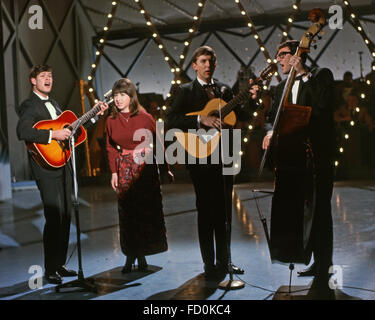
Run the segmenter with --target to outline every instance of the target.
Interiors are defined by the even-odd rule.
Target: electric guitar
[[[194,116],[198,115],[203,116],[215,116],[219,117],[220,113],[225,127],[233,127],[237,121],[233,108],[238,105],[249,99],[249,90],[254,84],[258,84],[272,77],[277,68],[275,64],[271,63],[262,71],[260,75],[253,84],[248,83],[246,87],[239,92],[234,98],[227,103],[223,100],[219,98],[211,99],[202,110],[195,112],[187,113],[186,116]],[[195,158],[205,158],[211,155],[215,151],[219,144],[221,134],[216,128],[205,128],[209,131],[203,130],[200,132],[175,132],[177,140],[189,154]]]
[[[39,130],[58,130],[66,128],[74,132],[74,145],[77,146],[84,142],[87,137],[87,133],[83,126],[86,122],[95,116],[101,109],[99,104],[79,118],[71,111],[67,110],[62,113],[54,120],[45,120],[37,122],[33,127]],[[69,146],[69,139],[64,141],[60,141],[52,139],[50,144],[42,144],[27,142],[26,145],[33,158],[41,167],[49,169],[62,167],[69,161],[71,154],[71,150]],[[111,97],[111,90],[104,95],[104,103],[110,103],[114,100]]]

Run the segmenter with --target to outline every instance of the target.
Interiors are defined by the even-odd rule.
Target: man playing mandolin
[[[329,269],[332,264],[333,242],[331,199],[333,187],[333,168],[334,134],[333,112],[334,108],[334,81],[332,72],[326,68],[308,68],[305,64],[307,55],[304,51],[301,55],[296,54],[300,41],[290,40],[279,45],[277,53],[277,60],[284,75],[289,74],[293,66],[296,76],[287,102],[295,105],[311,107],[311,117],[306,129],[306,141],[311,146],[313,157],[313,164],[316,176],[316,200],[309,245],[314,255],[314,264],[309,268],[299,272],[299,276],[315,276],[313,285],[318,288],[328,288],[329,274]],[[281,151],[279,131],[272,131],[274,121],[280,101],[284,100],[283,91],[286,79],[277,86],[276,91],[265,128],[267,133],[263,141],[263,149],[267,149],[270,145],[278,144],[279,153],[278,160],[286,157],[280,153]],[[283,137],[284,145],[287,138]],[[292,153],[290,145],[288,150]],[[283,210],[284,215],[288,209]],[[284,190],[282,194],[286,195]],[[289,176],[289,180],[293,178]]]
[[[46,221],[43,234],[45,270],[45,277],[48,282],[58,284],[62,283],[62,277],[75,276],[78,274],[73,270],[68,270],[65,265],[69,241],[72,200],[71,202],[72,186],[71,166],[70,162],[58,168],[40,166],[32,155],[32,151],[29,150],[29,157],[32,175],[39,189],[44,209],[44,214]],[[53,86],[53,81],[52,68],[46,65],[36,65],[31,69],[29,78],[33,91],[28,99],[25,100],[18,108],[19,121],[17,127],[17,134],[19,139],[32,144],[40,144],[45,145],[49,144],[54,140],[63,142],[69,138],[71,134],[70,130],[66,128],[62,128],[55,130],[50,130],[38,129],[34,127],[37,122],[50,119],[55,120],[62,111],[54,100],[48,99]],[[100,112],[97,114],[102,114],[109,106],[100,102]]]

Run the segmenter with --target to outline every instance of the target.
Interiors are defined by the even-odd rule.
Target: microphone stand
[[[226,180],[224,174],[224,165],[223,144],[222,137],[221,138],[220,144],[221,150],[221,154],[223,181],[224,196],[225,216],[225,221],[226,241],[228,257],[228,266],[229,280],[221,281],[218,286],[219,288],[227,291],[231,290],[235,290],[244,288],[245,284],[243,281],[237,280],[233,280],[233,266],[231,258],[231,249],[230,245],[231,239],[230,233],[231,235],[229,216],[230,207],[229,206],[226,195],[227,192],[226,187]],[[226,88],[222,86],[219,102],[219,110],[220,128],[220,132],[222,136],[222,123],[221,104],[223,94]]]
[[[55,287],[55,291],[58,292],[63,288],[81,288],[85,291],[94,292],[95,294],[98,290],[94,279],[85,279],[84,277],[82,265],[81,242],[81,234],[79,216],[78,186],[77,180],[76,169],[75,146],[75,138],[74,136],[76,132],[80,127],[82,120],[79,120],[75,127],[72,130],[71,135],[69,139],[70,140],[72,165],[73,172],[72,173],[73,177],[74,193],[74,209],[76,224],[77,243],[78,259],[78,268],[79,266],[78,275],[78,279],[64,284],[61,284]]]

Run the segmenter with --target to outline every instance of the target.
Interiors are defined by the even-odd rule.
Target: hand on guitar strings
[[[213,127],[219,130],[220,130],[220,126],[224,126],[224,123],[220,121],[221,120],[217,117],[213,116],[203,116],[203,114],[200,118],[200,123],[207,127]]]
[[[58,140],[59,141],[63,141],[68,139],[71,135],[71,130],[65,128],[63,129],[57,130],[53,130],[52,133],[52,139]]]

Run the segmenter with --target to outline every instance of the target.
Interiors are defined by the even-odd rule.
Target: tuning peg
[[[321,40],[322,38],[322,36],[318,36],[320,35],[317,36],[318,40]]]
[[[317,45],[313,45],[315,46],[311,46],[316,50],[317,49]]]

